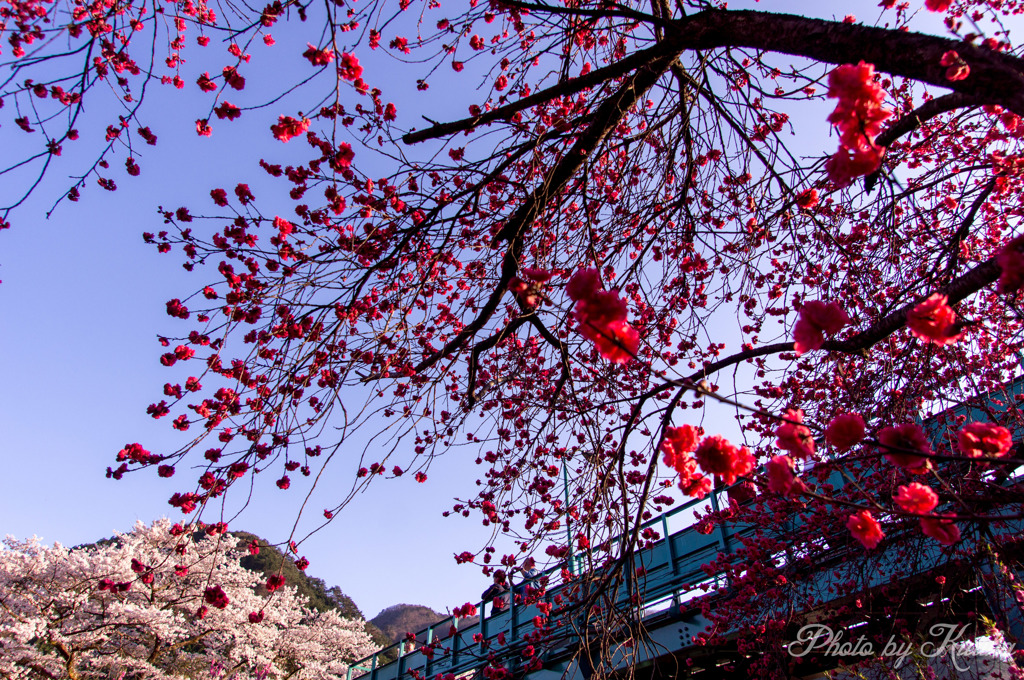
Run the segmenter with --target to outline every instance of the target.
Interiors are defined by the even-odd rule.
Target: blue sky
[[[154,421],[144,412],[171,376],[159,364],[158,334],[182,333],[182,327],[165,314],[164,302],[201,288],[209,274],[183,272],[179,255],[161,255],[142,241],[141,232],[162,229],[156,206],[173,209],[186,204],[195,213],[213,209],[208,190],[249,181],[257,196],[270,195],[265,173],[256,165],[261,153],[271,162],[283,162],[303,150],[275,142],[267,131],[279,113],[292,113],[303,104],[246,111],[236,123],[215,122],[212,139],[197,138],[192,120],[208,115],[210,96],[197,92],[195,76],[221,60],[184,68],[185,92],[153,86],[144,121],[160,136],[160,144],[138,157],[143,173],[136,179],[115,171],[119,191],[109,194],[90,182],[79,205],[63,203],[49,220],[42,217],[98,142],[112,112],[90,108],[81,143],[65,144],[64,158],[34,197],[13,216],[13,228],[0,234],[0,446],[5,462],[6,484],[0,499],[0,532],[72,545],[92,541],[132,527],[133,521],[182,516],[166,502],[189,470],[167,481],[147,472],[116,482],[104,478],[104,471],[124,444],[138,441],[154,452],[169,452],[182,444],[166,420]],[[311,559],[310,573],[342,587],[370,617],[388,605],[406,601],[440,609],[476,599],[487,583],[473,566],[456,567],[452,553],[479,547],[490,534],[476,519],[441,518],[453,495],[470,493],[481,470],[463,453],[437,460],[425,485],[408,478],[379,483],[350,506],[344,515],[304,544],[301,552]],[[430,96],[401,96],[396,75],[414,73],[385,58],[365,59],[367,82],[385,88],[385,100],[398,103],[400,125],[424,125],[411,115],[429,107],[432,119],[463,117],[468,94],[464,78],[452,83],[445,73],[432,79]],[[297,56],[314,37],[287,34],[275,26],[276,48],[252,45],[253,62],[243,69],[250,76],[251,89],[225,97],[242,107],[257,104],[256,73],[269,82],[309,64]],[[249,510],[231,526],[278,540],[286,538],[303,496],[300,488],[281,493],[265,481]],[[6,123],[0,131],[6,154],[40,141]],[[763,2],[757,8],[796,11],[806,3]],[[331,490],[325,489],[306,512],[318,518]],[[877,11],[872,3],[848,7],[873,17]],[[341,460],[341,475],[350,475],[357,465]],[[111,160],[113,166],[123,168],[124,153]],[[2,179],[0,197],[14,185]],[[273,214],[273,203],[260,203],[265,213]],[[358,98],[348,93],[344,103],[353,105]],[[278,211],[287,216],[291,209],[283,202]],[[200,56],[191,46],[185,56]]]
[[[161,255],[143,242],[142,233],[163,228],[156,206],[213,212],[209,189],[248,181],[259,198],[270,198],[280,190],[256,164],[263,153],[271,163],[308,156],[301,139],[285,146],[271,137],[268,129],[280,113],[294,113],[304,105],[248,111],[235,123],[215,122],[212,138],[198,138],[192,120],[207,116],[212,96],[199,93],[194,83],[199,73],[230,58],[219,51],[214,61],[181,70],[187,88],[150,87],[144,120],[159,137],[159,144],[136,155],[143,172],[136,178],[123,173],[124,152],[111,159],[118,190],[106,193],[90,179],[78,205],[64,201],[47,221],[43,216],[68,184],[67,178],[89,162],[112,112],[94,107],[79,125],[83,139],[64,145],[64,154],[38,192],[12,216],[13,227],[0,236],[0,443],[7,481],[0,497],[0,533],[72,545],[92,541],[164,515],[176,519],[183,516],[166,501],[195,475],[183,465],[174,479],[158,479],[152,470],[114,482],[103,475],[125,443],[137,441],[156,453],[169,452],[183,444],[166,419],[154,422],[145,412],[147,405],[162,398],[162,384],[184,378],[160,366],[157,336],[187,333],[187,326],[165,315],[165,301],[185,297],[205,284],[208,272],[185,273],[180,254]],[[309,572],[347,591],[369,617],[388,605],[404,602],[425,604],[439,610],[477,597],[487,583],[472,566],[456,568],[452,553],[481,546],[490,534],[475,520],[440,517],[455,493],[471,491],[478,471],[472,461],[438,460],[424,485],[407,478],[375,484],[371,492],[355,500],[344,515],[301,547],[312,563]],[[311,69],[300,55],[310,37],[294,35],[290,45],[280,26],[274,28],[278,46],[252,45],[253,60],[244,70],[251,87],[225,96],[239,107],[261,103],[256,84],[286,77],[286,69]],[[306,490],[297,482],[285,493],[271,487],[259,489],[248,511],[231,525],[278,541],[287,538]],[[387,88],[394,76],[391,59],[364,60],[366,81]],[[7,155],[41,143],[39,135],[26,135],[6,123],[1,131]],[[314,498],[302,527],[307,531],[320,524],[322,508],[335,505],[329,486]],[[290,216],[290,204],[263,200],[262,210]],[[334,463],[347,484],[358,465],[351,459]],[[25,174],[0,183],[0,197],[7,199]],[[342,101],[349,106],[370,100],[349,92]],[[202,56],[190,45],[186,56]],[[437,100],[447,109],[452,98]]]

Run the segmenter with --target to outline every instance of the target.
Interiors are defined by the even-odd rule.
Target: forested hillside
[[[285,557],[283,553],[264,539],[247,532],[237,531],[230,534],[239,540],[239,545],[245,547],[256,541],[259,547],[259,552],[255,554],[251,553],[242,558],[241,563],[245,568],[262,573],[267,576],[279,573],[285,577],[286,583],[294,585],[300,594],[309,598],[309,606],[319,611],[336,610],[345,618],[367,619],[359,608],[337,585],[329,587],[321,578],[308,575],[305,571],[298,568],[294,560]],[[381,647],[387,646],[392,640],[371,621],[366,621],[365,630]]]

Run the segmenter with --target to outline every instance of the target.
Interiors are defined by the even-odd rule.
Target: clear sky
[[[248,181],[258,197],[269,184],[256,162],[263,152],[272,163],[306,154],[272,140],[267,130],[282,108],[246,111],[236,123],[215,122],[212,139],[197,138],[192,121],[208,115],[209,99],[193,85],[201,67],[182,70],[187,86],[183,94],[165,86],[150,88],[146,123],[160,136],[160,145],[137,156],[143,172],[136,179],[115,171],[118,192],[106,193],[91,180],[79,205],[63,203],[49,220],[43,218],[68,175],[80,170],[115,113],[94,108],[80,125],[84,140],[65,144],[64,157],[39,192],[13,218],[14,227],[0,235],[0,441],[5,480],[0,493],[0,533],[77,545],[129,529],[137,519],[149,522],[161,516],[182,517],[166,500],[193,472],[181,467],[177,477],[166,481],[149,472],[114,482],[103,475],[125,443],[138,441],[154,452],[169,452],[182,444],[166,420],[154,421],[144,412],[171,376],[159,364],[158,334],[179,334],[183,328],[165,314],[164,303],[203,287],[209,272],[185,273],[179,255],[159,255],[142,241],[142,231],[159,231],[163,225],[155,206],[189,205],[194,213],[213,209],[208,190]],[[347,591],[369,618],[388,605],[404,602],[424,604],[440,610],[477,598],[487,583],[473,566],[456,567],[452,553],[478,548],[490,534],[476,519],[440,518],[455,494],[469,494],[480,469],[463,453],[437,460],[425,485],[408,478],[379,483],[326,529],[312,537],[300,551],[312,561],[309,573]],[[364,59],[367,82],[385,89],[385,100],[398,103],[401,124],[423,126],[413,117],[429,102],[431,117],[441,120],[465,115],[465,78],[449,83],[442,74],[433,79],[430,97],[401,97],[401,89],[391,86],[402,67],[386,59]],[[297,488],[281,493],[265,482],[244,516],[230,525],[276,540],[286,538],[304,494]],[[253,45],[245,73],[273,78],[308,65],[278,27],[278,46]],[[41,140],[6,125],[0,132],[5,155],[14,154]],[[259,103],[256,90],[228,94],[226,99],[242,107]],[[331,493],[328,487],[307,510],[313,528]],[[758,8],[797,11],[806,3],[764,2]],[[0,199],[15,186],[10,178],[0,178]],[[850,6],[874,17],[874,3]],[[352,474],[355,461],[341,461],[342,474]],[[294,34],[294,46],[316,40]],[[123,152],[111,164],[123,168]]]
[[[146,413],[147,405],[162,398],[162,384],[185,378],[159,365],[158,336],[187,333],[187,325],[165,315],[165,301],[185,297],[206,284],[210,271],[184,272],[180,253],[162,256],[143,242],[142,233],[163,228],[156,206],[214,212],[209,190],[248,181],[266,212],[292,215],[289,203],[272,201],[282,187],[256,165],[262,154],[271,162],[284,163],[310,155],[301,138],[285,145],[273,139],[268,129],[280,113],[293,113],[309,101],[296,101],[291,108],[246,111],[235,123],[213,121],[214,135],[207,139],[196,136],[193,120],[207,116],[212,96],[199,93],[194,79],[211,65],[182,69],[186,90],[155,86],[148,89],[145,121],[159,137],[158,145],[134,154],[143,170],[138,178],[125,175],[123,151],[110,160],[119,190],[107,193],[90,180],[78,205],[64,201],[47,221],[43,215],[68,184],[67,177],[86,168],[107,124],[118,113],[91,107],[89,119],[78,124],[83,140],[64,144],[64,154],[37,194],[12,217],[13,228],[0,233],[0,442],[6,481],[0,494],[0,533],[77,545],[128,530],[136,520],[183,517],[166,500],[199,474],[182,465],[173,479],[158,479],[153,470],[111,481],[103,474],[125,443],[137,441],[156,453],[168,453],[184,443],[166,420],[154,421]],[[328,527],[303,544],[301,552],[311,560],[310,574],[342,587],[370,617],[388,605],[404,602],[425,604],[439,610],[475,599],[488,583],[473,566],[457,568],[452,553],[479,548],[491,534],[475,520],[440,517],[455,493],[473,491],[478,466],[452,457],[433,464],[423,485],[408,477],[377,484]],[[300,55],[310,37],[287,35],[280,26],[273,31],[279,44],[271,49],[260,42],[251,46],[252,61],[242,70],[251,83],[244,92],[229,91],[225,99],[241,107],[262,103],[259,85],[312,69]],[[292,488],[282,493],[264,478],[250,508],[230,526],[277,540],[287,539],[307,487],[296,474]],[[366,81],[383,89],[412,120],[392,83],[395,61],[363,58]],[[335,506],[337,489],[325,484],[308,507],[302,527],[307,532],[322,522],[322,508]],[[1,132],[6,158],[42,143],[39,135],[26,135],[6,123]],[[350,458],[334,461],[346,491],[359,464]],[[451,96],[434,100],[439,115],[465,116],[465,104],[455,113]],[[0,199],[7,199],[26,175],[0,178]],[[350,107],[370,99],[348,92],[342,102]],[[230,57],[221,51],[213,64],[227,64]],[[199,57],[193,44],[183,54]]]

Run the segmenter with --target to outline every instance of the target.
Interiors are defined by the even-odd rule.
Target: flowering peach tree
[[[162,519],[149,526],[138,523],[131,533],[117,535],[109,542],[72,549],[7,538],[0,557],[0,672],[6,677],[44,679],[204,677],[269,678],[335,678],[347,671],[347,664],[374,651],[375,646],[360,621],[341,618],[336,612],[311,610],[291,586],[274,588],[270,598],[257,593],[261,577],[238,564],[244,551],[236,549],[229,534],[188,541],[181,526]]]
[[[785,588],[766,588],[798,563],[847,544],[867,558],[901,535],[953,552],[993,538],[992,529],[1021,516],[1016,437],[1024,251],[1019,194],[1024,190],[1024,62],[1009,30],[1023,8],[1019,0],[885,0],[865,17],[821,18],[733,8],[702,0],[634,2],[496,0],[302,3],[276,0],[261,8],[166,0],[16,1],[0,7],[13,77],[2,84],[4,135],[34,135],[38,152],[9,170],[47,172],[80,134],[76,122],[86,102],[114,94],[121,112],[104,130],[98,160],[61,193],[72,202],[96,185],[110,191],[140,172],[142,151],[158,142],[142,98],[145,87],[188,88],[209,98],[193,124],[200,137],[270,110],[259,170],[276,189],[255,191],[243,175],[162,216],[144,239],[203,279],[168,303],[161,361],[169,377],[147,412],[187,435],[177,451],[126,444],[107,473],[115,479],[146,468],[182,483],[170,503],[190,519],[233,489],[270,478],[282,494],[309,494],[323,467],[343,468],[348,481],[322,504],[326,522],[371,481],[410,474],[424,483],[435,455],[454,455],[480,466],[479,487],[451,508],[511,536],[513,551],[462,551],[455,559],[514,569],[533,559],[556,563],[573,550],[598,563],[629,560],[632,549],[659,537],[642,523],[674,503],[731,485],[729,508],[702,518],[704,528],[739,521],[762,531],[724,566],[762,598],[793,598]],[[296,34],[303,67],[292,74],[287,96],[264,96],[268,78],[247,67],[252,49],[283,49]],[[470,94],[465,114],[439,122],[417,116],[437,101]],[[372,82],[366,64],[392,59],[388,82]],[[729,424],[705,415],[712,403],[730,412]],[[354,433],[368,430],[381,438],[356,448]]]

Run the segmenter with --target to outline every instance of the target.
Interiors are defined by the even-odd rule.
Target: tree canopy
[[[35,134],[38,154],[12,163],[6,172],[49,171],[72,141],[87,100],[118,103],[95,163],[66,190],[71,202],[95,185],[115,191],[114,165],[139,173],[138,148],[159,143],[146,118],[145,87],[161,85],[208,92],[209,105],[194,123],[201,137],[265,107],[274,113],[261,166],[277,190],[256,193],[246,181],[215,186],[188,206],[167,210],[144,238],[203,279],[165,306],[171,318],[161,359],[171,376],[148,410],[184,435],[179,450],[150,452],[140,443],[127,444],[107,473],[116,479],[143,467],[184,484],[170,502],[189,517],[236,486],[272,479],[282,493],[308,493],[327,464],[351,468],[352,479],[322,512],[328,522],[372,480],[409,474],[424,482],[434,456],[455,454],[480,465],[480,480],[451,508],[513,538],[515,551],[461,551],[455,559],[514,569],[533,559],[555,564],[573,550],[600,564],[655,538],[641,523],[679,499],[734,484],[732,518],[761,524],[773,541],[748,547],[744,563],[770,564],[787,547],[810,557],[844,539],[870,553],[904,525],[945,547],[1020,515],[1021,491],[1008,483],[1018,465],[1021,318],[1017,294],[1024,282],[1024,238],[1019,231],[1024,64],[1009,32],[1022,4],[1012,0],[886,0],[863,16],[831,20],[690,0],[638,2],[574,1],[273,2],[262,8],[181,0],[23,1],[0,8],[11,52],[2,89],[7,134]],[[305,60],[272,78],[247,69],[250,49],[275,43]],[[473,100],[462,118],[424,124],[415,113],[446,96]],[[364,82],[363,60],[394,58],[391,82]],[[732,409],[735,426],[704,417],[711,401]],[[787,536],[777,519],[800,512],[806,530]],[[368,431],[370,444],[350,445]]]

